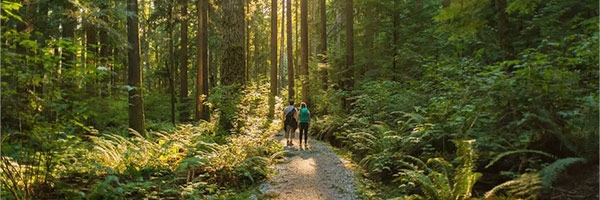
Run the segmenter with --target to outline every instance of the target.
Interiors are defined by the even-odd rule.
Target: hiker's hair
[[[294,105],[294,100],[291,100],[289,101],[290,105]]]
[[[301,103],[301,108],[306,108],[306,103],[304,102]]]

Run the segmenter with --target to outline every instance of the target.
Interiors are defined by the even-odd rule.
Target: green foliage
[[[492,159],[489,164],[485,166],[485,168],[489,168],[491,166],[499,160],[504,157],[507,156],[514,154],[525,153],[534,153],[546,156],[552,158],[554,158],[554,156],[545,152],[536,150],[517,150],[513,151],[509,151],[498,154],[497,156]]]
[[[450,40],[458,40],[463,39],[468,40],[476,36],[476,35],[488,22],[485,16],[487,14],[488,10],[489,1],[467,0],[459,2],[452,2],[449,6],[441,9],[440,14],[433,18],[439,22],[448,22],[447,26],[443,26],[438,30],[444,33],[450,33]]]
[[[512,0],[511,2],[510,0],[506,10],[507,13],[514,13],[518,11],[521,14],[529,14],[536,10],[536,9],[541,1],[542,0]]]
[[[505,195],[509,198],[525,198],[530,199],[535,198],[542,192],[549,192],[554,181],[560,177],[567,167],[574,164],[587,162],[586,158],[577,158],[571,157],[558,159],[555,156],[542,151],[532,150],[519,150],[515,151],[511,151],[502,153],[496,156],[486,167],[487,168],[495,163],[500,159],[506,156],[518,153],[533,153],[542,155],[556,159],[554,162],[540,169],[532,169],[529,171],[536,171],[536,173],[530,173],[522,174],[516,179],[505,182],[496,186],[485,194],[485,198],[492,198],[501,191],[505,191]]]
[[[579,158],[567,157],[569,158],[564,158],[556,160],[556,161],[549,165],[545,167],[539,172],[541,177],[542,182],[541,187],[542,185],[542,189],[547,190],[551,188],[552,184],[561,174],[561,173],[565,171],[568,166],[578,163],[585,163],[587,159],[583,158]]]
[[[10,18],[17,19],[15,20],[22,21],[21,17],[14,12],[18,11],[22,6],[22,4],[17,2],[13,2],[8,0],[2,0],[1,4],[2,14],[0,17],[1,20],[7,20]]]
[[[538,174],[531,173],[521,175],[518,179],[505,182],[495,187],[491,190],[485,193],[485,198],[487,199],[498,198],[497,195],[501,190],[506,190],[507,198],[510,199],[514,198],[525,199],[536,199],[537,195],[541,190],[541,180]]]
[[[240,123],[243,118],[238,118],[236,114],[240,111],[241,101],[241,97],[244,95],[240,91],[239,85],[231,85],[229,86],[219,86],[211,89],[210,94],[211,94],[208,98],[208,105],[211,110],[212,115],[211,120],[215,120],[219,122],[219,126],[216,131],[220,135],[226,134],[237,133],[239,128],[243,126],[243,122],[241,125]]]
[[[80,150],[81,139],[61,131],[57,126],[48,124],[41,124],[28,133],[16,132],[2,135],[2,157],[0,165],[2,180],[2,196],[18,199],[43,198],[49,198],[48,192],[54,189],[52,182],[55,178],[70,173],[78,172],[90,166],[74,162],[73,159],[77,159],[84,151]]]
[[[433,199],[469,199],[472,194],[472,189],[481,174],[473,172],[475,169],[475,163],[477,158],[472,145],[475,141],[455,141],[457,148],[457,158],[458,166],[455,167],[448,162],[440,158],[432,158],[427,161],[427,165],[420,169],[405,169],[398,173],[395,181],[403,183],[400,187],[403,188],[413,185],[418,185],[420,190],[425,197]],[[415,194],[412,198],[420,198]]]

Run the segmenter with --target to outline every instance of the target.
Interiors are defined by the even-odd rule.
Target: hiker
[[[284,111],[284,122],[285,132],[284,136],[287,140],[287,142],[286,146],[293,146],[293,142],[292,141],[295,136],[295,131],[298,125],[298,111],[294,106],[294,101],[290,99],[290,105],[285,108]]]
[[[305,139],[304,142],[305,147],[307,147],[308,132],[310,117],[310,111],[309,111],[305,102],[302,102],[301,104],[301,108],[299,112],[299,120],[300,132],[299,137],[300,145],[302,144],[303,134]]]

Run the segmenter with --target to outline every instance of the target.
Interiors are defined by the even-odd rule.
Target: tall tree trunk
[[[180,101],[182,105],[180,108],[180,121],[189,121],[189,112],[188,105],[189,101],[188,94],[188,37],[188,18],[187,14],[188,10],[187,11],[188,4],[187,0],[180,0],[180,4],[182,5],[181,12],[182,21],[181,26],[181,33],[180,68]]]
[[[97,40],[96,33],[97,35],[96,25],[92,23],[87,23],[86,32],[86,46],[87,50],[85,54],[86,55],[85,57],[86,61],[85,66],[87,68],[96,68],[96,60],[98,52]],[[87,92],[90,95],[95,95],[99,96],[101,91],[96,90],[94,87],[96,87],[97,83],[96,81],[92,82],[88,81],[85,83]]]
[[[286,0],[287,11],[288,13],[286,17],[286,21],[287,31],[286,33],[287,37],[287,56],[288,84],[288,99],[290,100],[294,99],[295,95],[294,86],[294,71],[293,56],[292,23],[292,9],[291,0]]]
[[[269,108],[269,115],[272,120],[275,117],[274,112],[275,100],[275,96],[277,96],[277,87],[278,89],[277,82],[278,84],[277,75],[277,0],[271,0],[271,9],[270,16],[271,20],[270,41],[270,66],[271,64],[270,73],[270,85]]]
[[[320,69],[322,73],[322,88],[325,92],[328,88],[328,77],[327,56],[327,29],[326,4],[326,0],[319,0],[320,6],[320,50],[319,54],[321,59],[320,59],[322,66]]]
[[[345,10],[346,40],[346,67],[344,75],[342,78],[342,89],[347,92],[349,92],[353,89],[354,83],[354,67],[353,34],[353,0],[346,0]],[[350,102],[347,97],[343,97],[343,105],[344,109],[348,111],[350,107]]]
[[[398,13],[396,13],[392,12],[392,52],[392,72],[396,72],[399,73],[398,69],[397,68],[398,46],[398,37],[399,25],[400,17]]]
[[[102,81],[102,93],[101,91],[102,96],[108,96],[111,92],[111,88],[109,87],[110,81],[113,76],[111,72],[113,69],[112,65],[109,65],[110,48],[108,41],[108,33],[106,28],[102,27],[99,31],[100,53],[99,60],[102,66],[106,68],[108,77],[103,77],[101,83]],[[110,24],[108,20],[108,16],[106,12],[108,9],[108,2],[102,1],[100,6],[100,10],[105,12],[101,12],[100,17],[99,17],[101,21],[107,23],[105,24]]]
[[[140,52],[138,14],[138,4],[137,0],[127,0],[127,10],[130,14],[127,18],[127,31],[129,47],[128,48],[128,69],[129,98],[129,127],[141,134],[145,133],[145,126],[144,122],[145,120],[143,104],[142,79],[142,72],[140,64]]]
[[[174,41],[175,40],[174,35],[174,31],[175,23],[173,19],[174,9],[173,4],[169,4],[168,19],[168,56],[166,59],[166,65],[168,77],[168,90],[171,95],[170,101],[171,115],[170,119],[174,127],[176,125],[175,116],[175,106],[176,102],[175,97],[175,76],[176,66],[175,62]]]
[[[300,4],[301,20],[301,70],[302,74],[301,78],[302,84],[302,98],[303,102],[309,103],[308,82],[308,26],[308,22],[307,17],[308,9],[307,0],[301,0]]]
[[[299,80],[300,78],[301,71],[299,62],[300,60],[300,43],[299,45],[300,40],[299,21],[300,23],[299,17],[300,15],[299,10],[299,1],[301,0],[294,0],[292,5],[293,9],[292,16],[294,17],[292,25],[294,28],[293,32],[294,38],[294,43],[293,48],[294,46],[293,54],[294,60],[293,58],[294,64],[294,80]]]
[[[245,43],[244,48],[244,60],[245,58],[244,64],[245,64],[244,68],[245,80],[250,81],[249,76],[250,78],[249,70],[250,72],[250,47],[249,49],[250,43],[250,27],[249,29],[250,24],[248,19],[245,18],[251,14],[247,13],[246,12],[250,9],[244,9],[244,34],[245,32],[244,39]],[[244,0],[244,7],[247,8],[250,0]]]
[[[75,33],[76,21],[72,16],[75,11],[74,5],[68,0],[63,0],[63,9],[64,7],[63,15],[63,19],[62,28],[63,26],[62,35],[63,39],[68,39],[75,46],[75,39],[74,37]],[[62,57],[61,62],[64,69],[68,69],[75,65],[75,52],[72,51],[71,48],[62,48]]]
[[[244,38],[245,34],[244,21],[244,5],[243,1],[235,0],[223,0],[223,11],[225,14],[222,21],[224,30],[223,31],[223,42],[224,46],[223,53],[221,71],[221,83],[224,85],[229,85],[238,84],[243,87],[245,83],[245,77],[246,77],[244,68],[245,64],[244,48],[245,44]]]
[[[196,100],[195,119],[196,121],[203,120],[209,120],[208,108],[204,104],[204,100],[208,95],[208,57],[207,32],[208,10],[208,0],[198,0],[197,10],[199,23],[198,24],[198,65],[196,81]]]
[[[500,46],[503,56],[503,60],[511,59],[512,51],[513,53],[512,47],[510,44],[510,32],[508,28],[509,20],[508,22],[508,17],[506,12],[507,2],[506,0],[495,0],[496,11],[497,15],[497,33],[498,33],[497,37],[498,45]]]
[[[286,82],[284,68],[284,64],[285,58],[284,59],[285,43],[285,24],[285,18],[286,0],[282,0],[282,6],[281,29],[281,33],[280,37],[281,41],[280,54],[280,64],[279,71],[280,79],[281,83],[279,89],[279,93],[281,93],[280,91],[286,86]]]

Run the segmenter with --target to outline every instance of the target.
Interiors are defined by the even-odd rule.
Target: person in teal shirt
[[[300,146],[302,143],[303,135],[305,139],[304,142],[305,147],[307,147],[308,132],[310,117],[310,113],[305,102],[302,102],[301,104],[301,108],[299,114],[300,136],[299,134]]]

